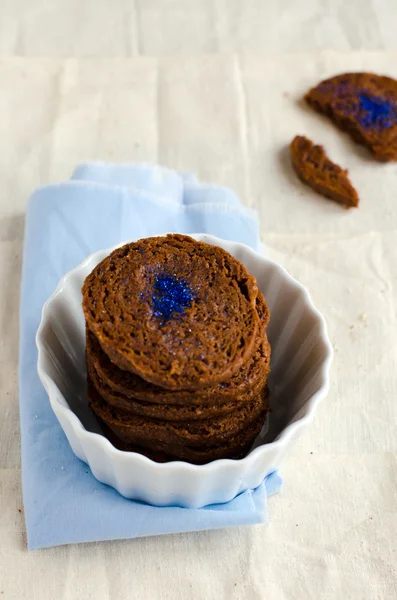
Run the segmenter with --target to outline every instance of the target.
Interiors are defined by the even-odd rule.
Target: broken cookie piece
[[[397,161],[397,81],[392,78],[371,73],[347,73],[332,77],[319,83],[306,94],[305,101],[318,112],[327,115],[337,127],[343,131],[348,133],[355,142],[365,146],[371,151],[374,158],[380,161]]]
[[[342,205],[347,209],[358,206],[359,202],[359,197],[348,176],[348,171],[343,169],[329,159],[323,147],[315,144],[307,138],[303,136],[296,136],[291,143],[290,148],[290,152],[293,166],[298,176],[302,181],[320,194]]]

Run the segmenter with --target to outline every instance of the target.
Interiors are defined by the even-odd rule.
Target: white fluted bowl
[[[209,504],[227,502],[243,491],[257,487],[269,473],[278,468],[285,455],[311,420],[318,402],[327,394],[332,353],[324,319],[313,305],[306,289],[292,278],[282,267],[242,244],[223,240],[209,235],[197,234],[191,236],[197,240],[222,247],[244,263],[249,272],[256,277],[258,286],[265,296],[271,312],[268,335],[272,348],[272,370],[269,379],[272,411],[267,428],[248,455],[240,460],[223,459],[199,466],[183,462],[156,463],[142,455],[118,450],[100,432],[99,426],[88,405],[85,378],[85,327],[82,305],[81,287],[85,278],[114,248],[96,252],[62,279],[54,293],[44,306],[36,341],[38,349],[38,373],[49,397],[51,405],[76,456],[89,465],[93,474],[98,480],[115,488],[125,497],[137,499],[156,505],[176,505],[195,508]]]

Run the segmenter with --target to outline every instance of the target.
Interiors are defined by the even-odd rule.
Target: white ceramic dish
[[[278,468],[284,456],[311,420],[318,402],[327,394],[332,353],[324,319],[313,305],[307,291],[280,266],[244,245],[197,233],[194,238],[223,248],[245,264],[249,272],[257,278],[258,285],[266,297],[271,313],[268,335],[272,348],[272,369],[269,381],[272,411],[267,430],[257,442],[254,449],[242,460],[222,459],[200,466],[182,462],[157,463],[139,454],[124,452],[117,449],[103,436],[87,402],[85,391],[85,328],[81,302],[81,289],[84,279],[98,263],[114,249],[103,250],[92,255],[62,279],[55,292],[45,304],[36,340],[38,351],[38,373],[49,397],[51,405],[77,457],[88,464],[96,479],[115,488],[124,496],[157,505],[177,505],[191,508],[228,501],[243,491],[257,487],[267,474]]]

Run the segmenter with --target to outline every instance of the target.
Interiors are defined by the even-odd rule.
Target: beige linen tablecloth
[[[215,599],[394,600],[397,593],[397,164],[380,164],[301,103],[301,94],[318,80],[339,71],[365,69],[397,76],[397,53],[352,51],[356,48],[397,48],[394,2],[333,2],[325,21],[315,1],[303,3],[299,37],[286,12],[294,3],[242,2],[213,1],[171,2],[104,2],[100,16],[94,9],[99,3],[61,2],[62,26],[54,2],[45,13],[43,1],[24,7],[16,25],[16,2],[0,2],[0,200],[0,362],[0,599],[13,599]],[[326,315],[335,352],[331,390],[318,412],[314,422],[283,466],[284,490],[269,501],[271,525],[134,540],[72,546],[27,553],[21,495],[17,371],[18,333],[18,302],[24,214],[27,197],[35,186],[67,178],[75,164],[88,158],[109,161],[146,161],[197,172],[201,178],[233,187],[247,204],[258,208],[266,251],[309,288],[316,306]],[[303,133],[324,144],[332,157],[349,170],[362,199],[360,209],[348,212],[305,189],[291,171],[286,147],[295,133]],[[346,25],[340,11],[351,12],[353,4],[363,21]],[[315,53],[316,49],[329,47],[344,51]],[[273,27],[260,12],[266,4]],[[283,52],[291,49],[309,51],[293,55]],[[181,33],[170,37],[171,23]],[[184,12],[187,3],[191,9],[190,20]],[[170,20],[170,8],[180,17]],[[81,8],[77,27],[77,4]]]

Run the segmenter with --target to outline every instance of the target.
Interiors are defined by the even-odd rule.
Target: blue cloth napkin
[[[29,550],[72,543],[137,537],[267,522],[266,496],[278,491],[281,485],[279,473],[273,473],[256,490],[243,493],[227,504],[210,506],[196,510],[173,507],[160,508],[125,499],[113,489],[98,482],[92,475],[87,465],[75,457],[53,412],[37,374],[35,336],[40,320],[43,303],[51,295],[62,276],[93,252],[127,240],[166,232],[207,233],[246,243],[254,248],[259,246],[258,226],[253,212],[243,207],[234,193],[225,188],[200,184],[192,174],[181,174],[159,167],[93,163],[79,166],[69,182],[41,187],[31,197],[27,210],[22,280],[20,325],[20,368],[19,373],[22,446],[22,473],[24,504]]]

